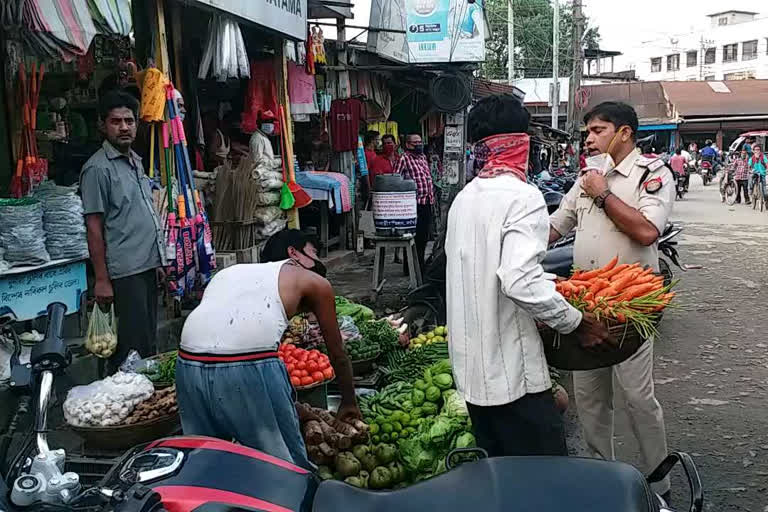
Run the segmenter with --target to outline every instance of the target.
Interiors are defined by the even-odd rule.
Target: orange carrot
[[[610,283],[608,280],[601,278],[596,278],[592,285],[587,290],[592,293],[596,293],[602,289],[608,287]]]
[[[591,285],[592,283],[591,281],[583,280],[572,280],[574,279],[567,281],[570,283],[578,287],[579,286],[583,286],[587,287]]]
[[[642,274],[632,282],[633,285],[644,284],[654,282],[656,279],[656,277],[652,275],[642,275]]]
[[[625,315],[624,314],[619,312],[615,312],[614,315],[616,319],[619,323],[626,323],[627,320]]]
[[[633,270],[616,280],[611,282],[611,287],[622,291],[636,278],[638,274],[638,270]]]
[[[641,284],[629,287],[625,289],[620,298],[626,300],[630,300],[634,298],[641,297],[648,294],[656,289],[656,285],[652,283],[648,283],[646,284]]]
[[[605,297],[605,298],[618,296],[617,295],[621,292],[612,285],[604,288],[598,292],[595,296],[597,298]]]
[[[634,264],[629,266],[622,271],[615,275],[611,277],[610,281],[614,282],[622,278],[628,274],[633,273],[637,273],[638,269],[640,268],[638,264]]]
[[[600,276],[601,278],[611,280],[609,279],[616,275],[628,268],[630,266],[627,264],[621,264],[608,271],[604,273]]]
[[[586,301],[587,306],[586,307],[587,311],[593,311],[595,308],[595,302],[591,300],[587,300],[589,301]]]
[[[590,292],[587,292],[584,297],[585,302],[586,301],[593,300],[595,299],[595,297],[594,293]]]

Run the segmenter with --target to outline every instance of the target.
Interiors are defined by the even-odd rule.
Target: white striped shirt
[[[570,333],[580,324],[582,315],[555,291],[554,283],[544,278],[541,263],[545,255],[549,233],[549,219],[545,203],[539,190],[509,174],[487,179],[475,178],[457,196],[449,213],[446,245],[447,259],[447,305],[450,353],[457,389],[468,403],[481,406],[501,405],[515,401],[526,394],[542,392],[551,387],[549,373],[536,323],[541,322],[562,333]]]

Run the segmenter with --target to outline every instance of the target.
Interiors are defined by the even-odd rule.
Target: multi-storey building
[[[683,34],[676,34],[644,43],[641,52],[635,56],[635,66],[639,79],[647,81],[735,80],[753,78],[768,78],[768,17],[760,17],[758,13],[734,10],[712,14],[703,19],[700,28]]]

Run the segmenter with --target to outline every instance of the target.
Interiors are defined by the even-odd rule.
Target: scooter
[[[702,159],[700,167],[701,171],[701,174],[704,186],[707,186],[713,179],[715,172],[714,165],[712,161],[708,159]]]
[[[302,512],[371,511],[423,512],[428,507],[449,512],[480,508],[487,511],[529,510],[614,511],[660,512],[670,510],[662,499],[651,491],[650,484],[661,481],[679,461],[687,475],[691,496],[690,511],[699,512],[703,506],[703,493],[698,473],[691,457],[679,452],[670,454],[647,479],[631,466],[620,462],[566,457],[512,457],[490,458],[481,449],[457,449],[447,456],[445,474],[400,490],[375,492],[357,488],[339,481],[321,481],[310,471],[254,449],[217,439],[195,436],[165,438],[128,450],[97,486],[84,490],[76,473],[64,471],[66,455],[63,449],[50,449],[47,439],[47,416],[55,376],[62,374],[71,362],[71,355],[61,336],[62,323],[66,308],[61,302],[48,305],[48,322],[45,339],[33,348],[29,365],[18,365],[16,376],[29,376],[27,382],[36,393],[34,430],[0,480],[0,511],[139,512],[289,511]],[[478,460],[457,465],[457,459],[462,459],[473,454]]]

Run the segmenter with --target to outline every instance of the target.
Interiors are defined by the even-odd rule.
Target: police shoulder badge
[[[663,183],[661,177],[656,177],[649,179],[643,183],[643,188],[649,193],[653,194],[658,192],[662,187]]]

